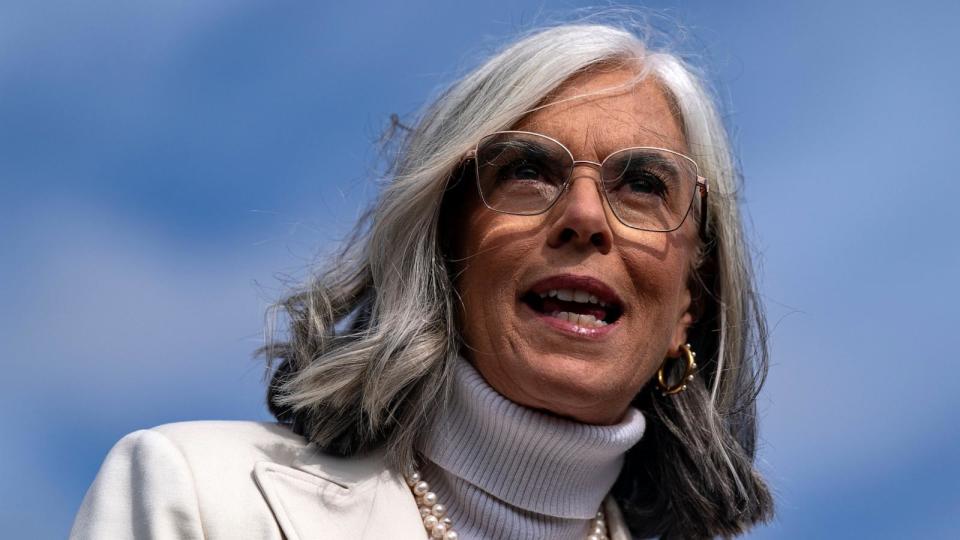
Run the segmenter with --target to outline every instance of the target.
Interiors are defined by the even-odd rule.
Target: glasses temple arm
[[[699,232],[701,239],[705,242],[710,239],[707,223],[708,223],[708,201],[709,185],[706,178],[697,176],[697,184],[700,192],[701,202]]]

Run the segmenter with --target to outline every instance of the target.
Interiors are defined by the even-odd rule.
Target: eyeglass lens
[[[476,168],[479,188],[485,203],[492,209],[505,213],[531,215],[542,213],[552,206],[561,195],[573,171],[574,161],[566,148],[550,138],[531,133],[503,132],[484,137],[476,149]],[[696,165],[689,158],[666,150],[651,148],[628,148],[613,153],[604,160],[600,171],[604,195],[616,217],[629,227],[654,231],[668,231],[677,228],[683,221],[693,201],[697,179]]]

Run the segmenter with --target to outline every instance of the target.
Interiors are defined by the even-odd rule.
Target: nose
[[[551,212],[557,213],[556,221],[552,223],[547,244],[554,249],[569,245],[581,250],[594,249],[604,254],[610,251],[612,244],[612,232],[605,208],[602,196],[597,188],[599,172],[595,167],[588,165],[580,165],[574,169],[573,174],[567,186],[567,192],[563,194]]]

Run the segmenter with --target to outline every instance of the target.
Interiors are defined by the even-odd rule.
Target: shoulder
[[[269,423],[204,421],[169,424],[134,432],[119,441],[106,458],[77,515],[71,535],[72,540],[109,538],[256,539],[360,538],[422,539],[424,530],[418,508],[403,477],[387,465],[383,450],[362,456],[340,457],[322,453],[283,425]]]
[[[324,453],[282,424],[246,421],[189,421],[162,425],[133,432],[122,438],[108,454],[103,466],[116,462],[127,462],[140,465],[136,469],[146,468],[159,469],[179,467],[190,474],[194,483],[200,488],[222,489],[226,485],[225,478],[237,478],[249,480],[251,471],[267,465],[294,469],[345,486],[355,486],[377,478],[388,467],[382,450],[362,456],[343,457]]]
[[[178,468],[190,476],[193,483],[200,489],[233,489],[229,478],[249,478],[249,473],[257,462],[268,462],[284,465],[292,464],[308,445],[304,439],[282,424],[245,421],[192,421],[167,424],[130,433],[117,442],[106,458],[104,466],[117,462],[130,464],[134,470],[167,470]]]
[[[127,536],[123,531],[135,531],[134,537],[202,538],[236,537],[231,531],[242,530],[251,532],[250,538],[280,538],[280,532],[267,503],[261,494],[253,474],[258,463],[273,463],[284,466],[294,462],[307,446],[306,441],[282,425],[256,422],[220,421],[199,421],[169,424],[130,433],[117,442],[106,457],[78,512],[71,538],[102,538]]]
[[[249,478],[251,471],[265,467],[276,471],[276,467],[289,468],[345,486],[354,486],[376,479],[387,467],[382,450],[364,456],[342,457],[324,453],[308,443],[303,437],[292,432],[288,426],[276,423],[243,421],[190,421],[163,425],[133,433],[127,436],[140,438],[139,444],[147,446],[168,446],[187,462],[198,486],[222,486],[224,477]]]
[[[132,433],[126,437],[138,438],[144,444],[162,444],[160,440],[174,447],[189,461],[206,461],[219,467],[242,462],[251,463],[255,461],[267,460],[279,463],[291,462],[307,445],[307,441],[284,425],[275,423],[244,421],[193,421],[166,424]]]
[[[300,436],[295,434],[285,425],[273,422],[209,420],[170,423],[161,425],[141,431],[151,431],[160,433],[172,440],[194,440],[214,444],[227,441],[286,441],[292,444],[305,445],[304,439]]]

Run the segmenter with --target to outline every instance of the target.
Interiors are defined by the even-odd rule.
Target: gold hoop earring
[[[664,371],[667,361],[665,360],[658,371],[657,375],[658,381],[658,386],[663,396],[672,395],[679,393],[687,389],[687,381],[692,381],[694,377],[694,373],[697,367],[695,360],[696,355],[689,343],[680,346],[681,351],[683,352],[686,360],[686,367],[682,377],[678,383],[672,386],[667,384]]]

